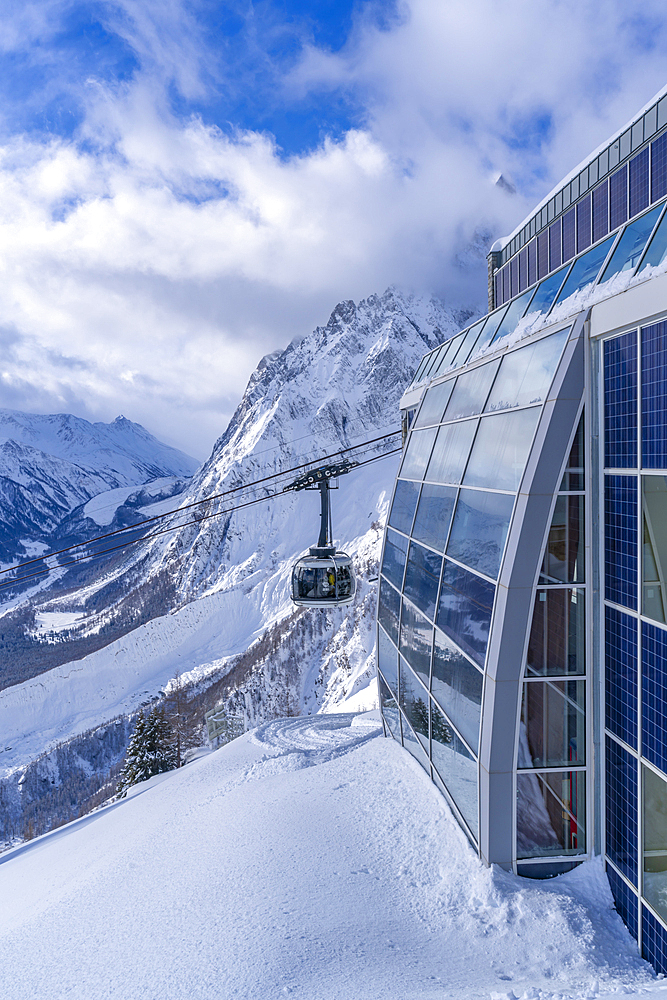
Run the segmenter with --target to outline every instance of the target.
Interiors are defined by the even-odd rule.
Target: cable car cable
[[[248,489],[271,480],[275,480],[303,468],[312,466],[314,462],[321,462],[340,454],[344,454],[395,436],[400,433],[400,429],[390,433],[335,452],[259,479],[246,484],[242,484],[163,513],[146,519],[138,525],[131,525],[98,535],[79,543],[76,543],[0,570],[0,576],[44,561],[44,559],[63,554],[93,543],[133,531],[138,527],[152,523],[224,497],[243,489]],[[383,454],[394,454],[393,450]],[[207,519],[203,517],[198,520]]]
[[[67,570],[75,566],[102,558],[109,554],[167,533],[217,517],[232,513],[238,510],[285,495],[283,491],[251,500],[227,509],[198,517],[180,524],[174,525],[122,542],[118,545],[96,552],[83,554],[73,558],[70,562],[53,566],[0,583],[0,592],[5,589],[11,589],[23,582],[53,573],[60,569]],[[54,556],[89,543],[79,543],[79,545],[60,550],[56,553],[50,553],[43,557],[0,572],[6,573],[13,569],[19,569],[36,562],[41,562]],[[357,463],[356,469],[401,452],[403,448],[397,448]],[[119,533],[112,532],[89,541],[103,540]],[[195,505],[187,505],[183,510]]]

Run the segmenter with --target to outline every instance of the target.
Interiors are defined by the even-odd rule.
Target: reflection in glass
[[[665,622],[665,607],[667,596],[665,575],[667,571],[667,476],[644,476],[642,481],[644,525],[644,557],[642,561],[643,578],[643,613],[658,622]]]
[[[519,487],[532,442],[534,432],[540,413],[540,407],[490,415],[481,419],[479,431],[476,437],[464,479],[464,485],[486,487],[493,489],[516,491]]]
[[[455,357],[461,345],[465,335],[461,333],[448,342],[446,351],[440,358],[438,366],[433,371],[434,376],[444,372],[451,367]]]
[[[427,772],[430,776],[430,766],[428,758],[424,749],[406,720],[405,714],[402,718],[403,744],[404,748],[410,752],[417,761]]]
[[[449,401],[444,417],[447,421],[481,413],[483,409],[492,383],[500,363],[500,358],[459,375],[456,383],[456,387]]]
[[[526,312],[526,317],[541,313],[546,315],[549,311],[559,290],[570,265],[567,265],[551,275],[541,282]]]
[[[560,491],[584,491],[584,463],[585,459],[584,448],[584,416],[582,412],[582,414],[569,455],[566,469],[560,487]]]
[[[581,680],[547,680],[524,682],[518,760],[518,768],[584,765],[585,761],[585,682]]]
[[[391,526],[409,535],[419,492],[419,484],[408,480],[398,480],[397,482],[389,520]]]
[[[421,480],[428,462],[437,431],[436,427],[423,430],[413,430],[409,439],[400,474],[402,478],[409,479]]]
[[[546,551],[539,580],[539,584],[572,583],[580,583],[584,581],[584,497],[575,495],[558,496],[548,536]]]
[[[483,666],[488,640],[491,615],[495,593],[495,586],[450,562],[445,559],[436,623],[454,642],[476,662]]]
[[[451,642],[440,630],[436,628],[435,637],[432,682],[431,687],[432,695],[448,716],[476,754],[478,750],[483,675]]]
[[[454,359],[454,363],[458,368],[466,363],[475,346],[477,339],[486,320],[486,317],[472,326],[468,331],[460,346]]]
[[[410,548],[405,577],[403,591],[430,619],[434,618],[436,600],[443,557],[412,541]]]
[[[427,688],[429,683],[430,664],[433,639],[433,627],[430,622],[407,602],[403,600],[400,636],[400,651],[423,681]]]
[[[426,480],[430,482],[456,484],[460,483],[477,426],[479,420],[472,420],[454,424],[444,425],[440,427],[431,459],[426,474]]]
[[[569,297],[594,282],[616,236],[612,236],[591,249],[575,261],[562,289],[557,298],[557,303],[562,303]]]
[[[381,573],[400,590],[402,588],[403,574],[407,554],[408,540],[391,529],[387,530]]]
[[[401,661],[399,704],[412,728],[428,752],[429,730],[429,718],[428,695],[404,661]]]
[[[486,406],[486,411],[495,411],[538,403],[545,399],[569,332],[569,327],[541,340],[505,355],[502,362],[498,376],[494,384]]]
[[[586,853],[585,828],[585,771],[557,771],[545,773],[527,772],[517,774],[517,858],[572,855]]]
[[[446,406],[450,398],[456,379],[452,379],[431,387],[427,391],[417,419],[415,423],[415,427],[419,427],[428,426],[440,423]]]
[[[394,738],[400,742],[401,736],[398,705],[394,695],[384,681],[382,677],[378,678],[379,701],[382,714]]]
[[[534,288],[512,300],[507,311],[494,336],[494,341],[499,341],[502,337],[513,333],[524,313],[533,294]]]
[[[667,783],[650,769],[643,764],[643,844],[644,896],[662,918],[667,920]]]
[[[641,273],[646,267],[657,267],[661,265],[667,257],[667,214],[664,215],[657,228],[649,245],[647,252],[642,261],[638,273]]]
[[[431,354],[429,359],[429,363],[424,370],[423,377],[426,380],[434,376],[441,361],[451,345],[451,340],[442,345]]]
[[[538,591],[536,595],[529,642],[526,669],[528,676],[559,676],[585,673],[585,592],[580,589],[549,589]]]
[[[617,274],[624,271],[634,269],[638,263],[649,237],[662,210],[661,206],[650,211],[633,222],[626,227],[605,269],[601,279],[601,283],[607,282]]]
[[[378,629],[378,666],[391,690],[397,694],[398,692],[398,652],[395,646],[388,637],[383,628]]]
[[[510,495],[467,489],[461,489],[447,549],[447,555],[495,579],[498,573],[507,535],[515,497]]]
[[[425,483],[423,486],[412,532],[413,537],[437,549],[442,553],[446,541],[457,492],[455,488]]]
[[[431,714],[432,736],[431,749],[433,763],[443,783],[475,836],[478,836],[477,794],[477,766],[476,761],[448,723],[446,718],[431,700]]]
[[[399,640],[398,635],[400,608],[400,596],[396,590],[381,576],[379,597],[378,616],[379,622],[390,636],[397,646]]]
[[[491,343],[509,307],[508,305],[504,305],[497,310],[489,315],[484,326],[477,342],[471,354],[470,360],[477,356],[481,351]]]

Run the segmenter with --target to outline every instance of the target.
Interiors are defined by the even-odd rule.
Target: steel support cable
[[[337,455],[347,453],[395,436],[401,433],[399,429],[388,434],[366,441],[295,466],[286,470],[278,472],[246,484],[242,484],[166,512],[146,519],[138,525],[131,525],[93,537],[82,542],[73,544],[6,568],[0,570],[0,576],[13,572],[44,561],[44,559],[63,554],[106,539],[131,532],[139,527],[149,524],[227,496],[241,490],[249,489],[267,482],[277,480],[298,470],[324,461]],[[384,454],[391,454],[395,452],[388,452]],[[197,520],[207,519],[203,517]]]
[[[14,588],[19,584],[29,580],[48,575],[62,569],[67,570],[75,566],[94,561],[112,553],[129,547],[140,542],[153,539],[167,533],[189,526],[200,523],[205,520],[230,514],[238,510],[279,497],[285,497],[285,493],[281,491],[251,500],[227,509],[204,515],[176,525],[170,525],[157,531],[124,541],[119,544],[97,552],[82,554],[68,562],[43,569],[36,572],[12,579],[0,584],[0,591]],[[397,448],[358,463],[356,469],[400,452],[403,448]],[[45,558],[49,558],[57,553],[49,553]]]

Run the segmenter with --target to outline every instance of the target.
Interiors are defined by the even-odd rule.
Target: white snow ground
[[[538,883],[481,866],[437,790],[409,754],[381,736],[376,717],[346,714],[277,720],[182,768],[135,787],[128,799],[18,848],[0,858],[0,977],[2,1000],[157,1000],[272,1000],[286,995],[301,1000],[471,1000],[477,998],[548,1000],[667,995],[667,987],[637,955],[635,945],[614,909],[600,863],[593,862],[554,880]]]

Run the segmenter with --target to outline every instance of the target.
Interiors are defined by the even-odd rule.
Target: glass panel
[[[403,576],[408,546],[408,540],[391,529],[387,529],[382,568],[381,573],[400,590],[402,589]]]
[[[431,387],[427,391],[417,419],[415,423],[415,427],[427,426],[440,423],[455,383],[455,378],[448,381]]]
[[[398,631],[399,625],[400,603],[400,596],[397,591],[388,584],[384,578],[380,578],[380,587],[378,615],[379,622],[391,637],[396,646],[399,640]]]
[[[585,673],[585,591],[576,589],[538,590],[536,596],[530,634],[526,669],[527,675],[557,676]]]
[[[402,478],[409,479],[421,480],[429,460],[434,440],[437,432],[437,428],[431,428],[424,430],[412,430],[400,474]]]
[[[503,337],[513,333],[524,313],[533,294],[532,289],[512,301],[509,306],[506,314],[499,326],[494,337],[494,342],[499,340]]]
[[[584,491],[584,474],[585,470],[584,463],[585,458],[584,447],[584,415],[582,414],[568,458],[568,463],[560,487],[560,492]]]
[[[449,348],[451,341],[442,345],[431,354],[429,358],[429,363],[424,370],[422,378],[426,380],[432,377],[436,372],[440,361]]]
[[[430,776],[430,763],[425,750],[407,721],[404,713],[402,719],[403,745],[426,771]]]
[[[661,265],[667,256],[667,212],[663,217],[653,236],[647,252],[641,263],[638,274],[640,273],[647,267],[657,267]]]
[[[481,421],[464,479],[466,485],[486,487],[494,489],[516,491],[519,486],[531,445],[536,425],[541,411],[538,407],[483,417]]]
[[[461,489],[447,550],[449,556],[495,579],[497,577],[504,548],[515,498],[510,495],[466,489]]]
[[[420,488],[418,483],[398,479],[397,482],[389,520],[391,526],[405,533],[410,534],[414,514]]]
[[[546,315],[551,307],[565,277],[569,269],[569,264],[548,277],[539,285],[531,302],[526,311],[526,317],[541,313]]]
[[[509,307],[504,305],[494,313],[490,314],[471,355],[471,359],[478,355],[493,339],[499,326],[503,319]]]
[[[431,689],[434,698],[443,709],[472,749],[477,753],[478,751],[483,675],[450,641],[440,630],[436,628]]]
[[[541,402],[546,396],[569,333],[569,327],[539,341],[507,354],[502,360],[499,373],[491,391],[485,410],[494,411]]]
[[[429,683],[430,666],[433,638],[433,625],[405,600],[402,603],[402,612],[400,638],[400,651],[416,672],[422,679],[427,687]]]
[[[428,695],[404,661],[401,661],[401,674],[400,681],[399,704],[412,728],[428,752],[429,732],[429,720]]]
[[[585,784],[586,772],[558,771],[549,773],[522,773],[517,776],[517,856],[521,858],[572,855],[586,853],[585,828]]]
[[[644,476],[643,484],[643,613],[657,621],[666,623],[665,610],[667,602],[667,476]]]
[[[549,532],[546,551],[539,580],[539,584],[570,583],[581,583],[584,579],[584,497],[574,495],[570,496],[558,496]]]
[[[601,279],[601,283],[607,282],[617,274],[624,271],[634,269],[638,263],[649,237],[662,210],[661,206],[647,213],[626,227],[605,269]]]
[[[379,701],[382,714],[394,738],[400,741],[401,735],[399,720],[399,713],[397,701],[395,697],[381,677],[378,678]]]
[[[463,340],[454,360],[457,366],[464,365],[467,361],[474,347],[486,319],[486,317],[470,328],[470,329]]]
[[[448,421],[481,413],[483,409],[493,380],[500,364],[500,360],[498,359],[467,372],[459,376],[456,382],[456,387],[450,399],[445,412],[444,419]]]
[[[585,763],[585,682],[581,680],[553,681],[533,681],[524,683],[518,754],[518,768],[581,765]]]
[[[422,380],[422,376],[432,356],[428,353],[422,360],[418,367],[414,377],[412,384],[418,384]]]
[[[453,338],[449,343],[446,351],[441,358],[437,368],[434,368],[433,374],[435,375],[445,371],[450,368],[466,334],[462,333]]]
[[[457,492],[456,488],[437,485],[432,485],[425,483],[422,489],[412,534],[417,539],[437,549],[441,552],[444,550]]]
[[[412,541],[410,548],[403,591],[429,618],[434,619],[436,601],[442,563],[442,557]]]
[[[662,918],[667,920],[667,783],[643,764],[643,842],[644,896]]]
[[[432,741],[431,745],[432,761],[449,793],[476,837],[478,832],[477,803],[477,766],[476,761],[462,742],[448,724],[447,720],[431,700]]]
[[[398,694],[398,651],[385,632],[382,628],[378,628],[378,666],[384,678],[391,689],[394,693]]]
[[[476,662],[483,666],[486,651],[495,589],[494,585],[445,560],[436,624],[446,634],[465,652]]]
[[[556,302],[561,303],[569,297],[594,282],[615,238],[614,235],[600,244],[594,247],[575,261]]]
[[[454,424],[445,425],[440,427],[435,445],[425,478],[430,482],[456,484],[460,483],[470,451],[473,438],[478,424],[478,419]]]

